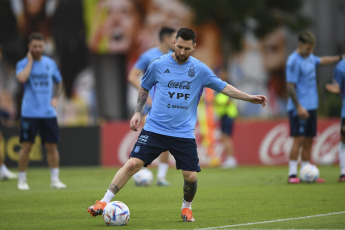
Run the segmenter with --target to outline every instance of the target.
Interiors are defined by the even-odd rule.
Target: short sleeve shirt
[[[187,138],[195,138],[194,131],[196,120],[197,107],[204,87],[207,87],[219,92],[223,90],[227,84],[215,75],[212,70],[203,63],[194,57],[190,57],[188,61],[180,65],[173,59],[172,54],[167,54],[162,56],[151,63],[151,64],[143,77],[141,87],[150,90],[154,85],[156,89],[153,101],[152,108],[149,113],[144,128],[145,130],[168,136]]]
[[[316,77],[316,66],[320,64],[320,58],[311,54],[305,58],[303,57],[295,51],[289,57],[287,61],[286,70],[286,81],[295,85],[296,92],[298,100],[303,107],[308,110],[313,110],[318,108],[318,97]],[[291,98],[288,99],[287,108],[288,111],[293,111],[297,115],[297,111],[293,103]]]
[[[29,118],[49,118],[56,117],[56,113],[55,108],[51,105],[51,101],[53,94],[53,84],[61,82],[62,78],[57,66],[54,60],[48,57],[43,55],[39,61],[35,60],[33,63],[29,78],[24,84],[24,92],[21,109],[21,116]],[[25,67],[27,65],[28,59],[24,58],[17,63],[16,68],[16,75],[18,75]]]

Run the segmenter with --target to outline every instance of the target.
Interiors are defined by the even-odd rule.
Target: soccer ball
[[[107,225],[114,226],[126,225],[128,223],[130,216],[130,212],[128,207],[123,202],[119,201],[114,201],[109,203],[104,207],[102,216],[104,220],[104,221]]]
[[[145,168],[140,169],[137,173],[133,175],[133,178],[135,185],[140,186],[150,186],[152,184],[153,180],[153,176],[152,172],[149,169]]]
[[[315,165],[311,164],[307,164],[301,168],[300,173],[300,178],[302,182],[306,182],[311,183],[315,182],[319,177],[319,170]]]

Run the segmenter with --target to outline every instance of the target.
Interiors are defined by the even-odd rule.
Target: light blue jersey
[[[318,108],[318,96],[316,78],[316,66],[320,64],[320,58],[311,54],[305,58],[303,57],[295,51],[289,57],[287,61],[286,72],[286,82],[295,84],[296,93],[298,100],[303,107],[307,110],[314,110]],[[297,111],[290,97],[287,104],[287,110],[292,111],[297,115]]]
[[[50,103],[52,98],[53,92],[53,83],[58,83],[62,81],[61,75],[54,60],[48,57],[43,55],[39,61],[34,60],[32,67],[29,78],[24,84],[24,92],[21,109],[21,116],[28,118],[49,118],[56,117],[56,112],[54,108]],[[28,62],[28,58],[24,58],[17,63],[16,70],[16,76],[24,69]]]
[[[152,61],[160,57],[165,54],[157,47],[154,47],[144,52],[139,58],[135,64],[134,67],[142,71],[145,73],[148,67]],[[154,88],[152,88],[149,93],[152,99],[154,96]],[[168,53],[172,53],[172,51],[170,49]]]
[[[195,138],[194,134],[197,112],[197,108],[204,86],[219,92],[223,90],[227,84],[219,78],[203,63],[194,57],[190,57],[188,61],[180,65],[173,59],[172,54],[168,54],[162,56],[151,63],[142,80],[141,87],[150,90],[154,85],[156,89],[151,110],[148,115],[144,128],[145,130],[164,135],[176,137],[189,138]]]
[[[344,59],[338,63],[335,68],[334,74],[334,78],[338,84],[339,84],[342,101],[342,105],[341,116],[343,118],[345,118],[345,59]]]

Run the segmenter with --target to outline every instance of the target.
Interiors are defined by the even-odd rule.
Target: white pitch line
[[[335,212],[322,214],[314,215],[309,216],[292,218],[282,219],[272,220],[268,221],[256,222],[240,224],[231,225],[214,227],[202,228],[196,229],[192,229],[195,230],[205,230],[218,229],[235,227],[252,225],[259,224],[270,223],[286,221],[293,220],[297,220],[310,218],[328,216],[333,215],[344,214],[345,212],[345,211],[340,211],[342,212]]]

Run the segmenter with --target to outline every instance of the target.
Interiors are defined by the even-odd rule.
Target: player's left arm
[[[265,96],[261,95],[251,95],[246,93],[239,90],[233,86],[229,84],[227,84],[223,90],[220,92],[232,98],[250,102],[256,104],[260,104],[264,107],[266,104],[267,99]]]
[[[329,56],[324,56],[320,57],[320,65],[326,65],[333,64],[341,60],[343,59],[341,58],[345,58],[345,54],[341,54],[343,55]]]
[[[62,82],[61,82],[54,84],[53,93],[53,95],[51,101],[51,105],[55,108],[57,107],[59,96],[61,95],[62,91]]]

